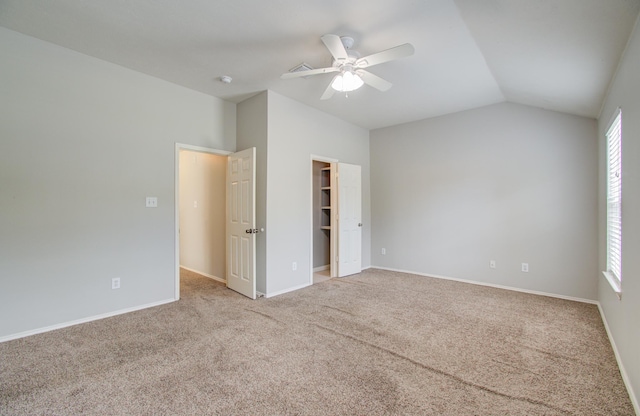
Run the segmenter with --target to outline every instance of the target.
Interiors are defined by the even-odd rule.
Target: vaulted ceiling
[[[55,44],[230,101],[239,102],[261,91],[269,89],[365,128],[372,129],[441,115],[505,101],[524,104],[594,118],[598,116],[603,99],[640,10],[640,0],[233,0],[226,1],[198,0],[84,0],[0,0],[0,25]],[[282,81],[279,76],[304,61],[314,68],[331,66],[331,57],[319,37],[328,33],[355,38],[354,48],[363,56],[409,42],[416,48],[413,56],[371,67],[369,71],[395,84],[388,92],[380,92],[366,85],[348,95],[336,94],[331,100],[321,101],[320,97],[332,78],[331,74]],[[223,84],[218,78],[223,75],[232,76],[232,84]]]

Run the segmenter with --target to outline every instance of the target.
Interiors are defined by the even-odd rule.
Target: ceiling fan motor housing
[[[407,43],[362,58],[358,52],[351,49],[354,43],[354,39],[348,36],[340,36],[327,34],[320,37],[333,58],[332,67],[290,72],[282,75],[283,79],[295,78],[332,73],[337,73],[321,97],[321,100],[330,99],[335,91],[345,92],[357,89],[364,84],[368,85],[380,91],[387,91],[393,84],[367,71],[366,68],[411,55],[415,52],[413,46]]]

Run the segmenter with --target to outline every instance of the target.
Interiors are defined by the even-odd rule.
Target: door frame
[[[174,231],[174,245],[175,249],[174,254],[174,267],[175,279],[174,300],[180,300],[180,225],[179,194],[179,178],[180,172],[179,159],[179,154],[181,150],[186,150],[223,156],[228,156],[234,152],[217,149],[191,145],[175,142],[174,167],[174,214],[175,212],[174,222],[175,226]]]
[[[313,267],[314,247],[313,230],[314,226],[313,217],[313,201],[314,193],[313,170],[313,162],[315,161],[333,164],[339,163],[338,159],[318,155],[310,154],[310,195],[309,193],[310,200],[309,211],[310,219],[309,217],[310,231],[310,263],[309,285],[313,285],[314,265]],[[333,257],[330,261],[330,272],[333,267],[334,260]],[[332,216],[336,214],[332,212]],[[333,235],[334,230],[331,230]]]

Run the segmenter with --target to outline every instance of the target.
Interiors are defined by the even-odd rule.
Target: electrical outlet
[[[119,289],[120,287],[120,278],[118,277],[114,278],[112,278],[112,289]]]
[[[198,208],[198,201],[196,200],[194,200],[194,208]]]
[[[528,263],[522,263],[521,266],[521,271],[524,272],[529,272],[529,267]]]
[[[489,266],[491,269],[495,269],[496,267],[496,261],[494,260],[490,260],[490,262]]]
[[[146,197],[146,207],[150,208],[154,208],[158,207],[158,198],[156,197]]]
[[[381,255],[386,255],[386,248],[381,248]]]
[[[292,270],[295,271],[297,270],[297,262],[293,262],[292,265]]]

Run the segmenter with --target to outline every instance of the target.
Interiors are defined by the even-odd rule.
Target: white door
[[[362,228],[361,207],[361,166],[338,163],[337,172],[338,204],[338,277],[341,277],[361,272],[361,232]]]
[[[228,156],[226,188],[227,192],[226,251],[226,277],[227,287],[253,299],[256,299],[256,290],[255,267],[256,262],[255,251],[256,244],[255,207],[255,172],[254,165],[256,148],[250,148]]]

